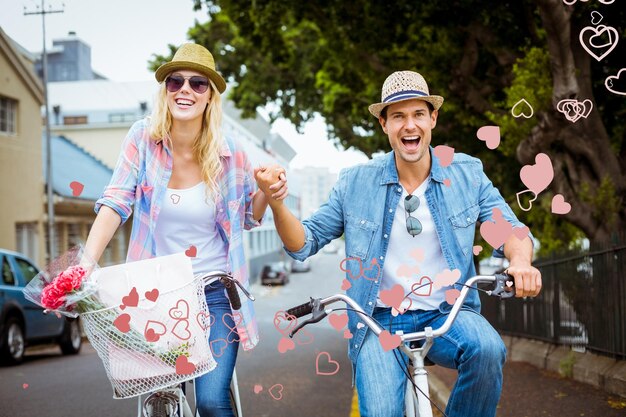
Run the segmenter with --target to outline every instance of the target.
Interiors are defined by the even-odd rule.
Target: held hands
[[[288,189],[285,169],[278,165],[272,165],[268,166],[262,166],[254,169],[254,176],[259,188],[268,198],[271,197],[269,200],[270,205],[275,204],[279,201],[284,200],[288,195]]]
[[[530,264],[517,264],[511,263],[505,272],[514,277],[516,297],[534,297],[538,295],[542,287],[541,272]]]

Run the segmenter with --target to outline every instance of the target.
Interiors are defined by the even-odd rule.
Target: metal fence
[[[492,297],[481,296],[483,315],[503,334],[541,340],[556,344],[572,346],[576,350],[587,350],[618,359],[626,359],[626,239],[622,238],[609,244],[595,245],[585,252],[572,252],[537,261],[534,265],[542,272],[543,286],[541,294],[537,298],[515,299],[501,301]]]

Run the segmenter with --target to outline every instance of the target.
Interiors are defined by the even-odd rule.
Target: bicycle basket
[[[172,288],[172,277],[165,274],[156,274],[171,279],[167,290],[158,293],[150,292],[152,288],[137,286],[130,287],[144,296],[128,301],[129,305],[119,304],[94,311],[83,313],[81,317],[86,335],[102,361],[108,377],[112,385],[114,398],[128,398],[155,391],[195,378],[212,370],[216,365],[208,344],[210,322],[202,280],[194,278],[189,264],[190,280],[186,279],[176,288]],[[180,270],[173,281],[180,282]]]

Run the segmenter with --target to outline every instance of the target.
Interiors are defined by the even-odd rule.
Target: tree
[[[590,10],[600,9],[605,15],[603,24],[617,27],[623,39],[626,11],[616,5],[607,6],[591,2],[566,6],[562,0],[525,0],[493,2],[487,8],[482,0],[425,2],[407,1],[388,2],[325,0],[303,2],[291,0],[194,0],[196,9],[207,6],[211,21],[190,28],[189,38],[208,47],[216,57],[220,71],[234,83],[230,98],[249,115],[270,102],[277,105],[272,117],[284,116],[300,127],[317,112],[327,120],[330,138],[344,147],[360,149],[368,155],[389,149],[389,143],[366,107],[380,99],[380,88],[385,78],[396,69],[413,69],[425,75],[432,92],[446,97],[433,140],[481,158],[490,177],[515,207],[515,194],[525,188],[517,175],[522,165],[532,164],[540,151],[550,156],[556,172],[553,183],[529,213],[519,213],[541,237],[543,248],[561,248],[583,233],[592,240],[606,239],[614,230],[626,230],[626,194],[624,121],[625,99],[604,89],[604,79],[626,65],[618,60],[624,44],[600,62],[592,61],[577,39],[582,26],[588,26]],[[588,117],[571,124],[554,107],[563,98],[592,99],[595,109]],[[476,130],[485,124],[500,124],[503,142],[495,152],[476,139]],[[510,108],[522,97],[534,106],[535,116],[529,120],[512,118]],[[550,214],[551,194],[561,193],[573,208],[565,217]],[[153,66],[164,58],[156,56]]]

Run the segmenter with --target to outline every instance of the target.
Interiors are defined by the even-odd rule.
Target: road
[[[261,336],[260,344],[250,352],[240,350],[237,368],[244,415],[250,417],[319,417],[349,417],[352,399],[351,368],[347,355],[347,344],[342,334],[331,327],[327,321],[307,329],[309,334],[300,338],[294,349],[281,354],[277,348],[281,335],[273,326],[275,312],[307,301],[309,296],[324,296],[340,291],[342,276],[339,269],[340,255],[321,253],[312,258],[312,272],[292,274],[290,283],[284,287],[269,288],[256,285],[251,289],[257,298],[255,303]],[[29,349],[24,363],[20,366],[0,368],[0,417],[57,417],[80,416],[115,417],[136,415],[137,403],[135,399],[123,400],[112,400],[112,391],[103,367],[95,351],[89,344],[85,344],[79,356],[63,357],[57,347]],[[318,375],[315,364],[319,354],[318,372],[334,375]]]

